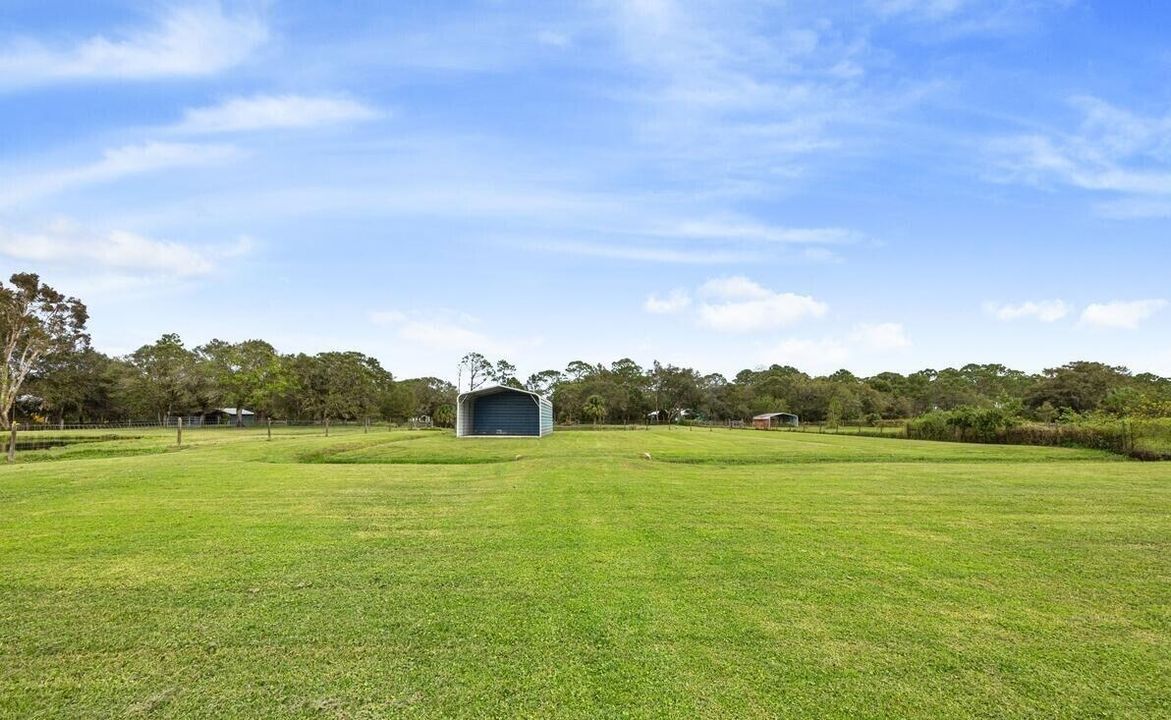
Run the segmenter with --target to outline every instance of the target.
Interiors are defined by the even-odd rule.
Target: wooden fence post
[[[330,428],[329,421],[329,417],[327,414],[324,418],[324,428],[325,436],[329,438],[329,432]]]
[[[267,417],[267,440],[271,442],[272,436],[272,422],[271,417]]]
[[[180,415],[177,419],[177,446],[181,448],[183,443],[183,419]]]
[[[7,452],[7,462],[10,464],[15,462],[16,446],[17,438],[18,424],[14,421],[11,425],[9,442]]]

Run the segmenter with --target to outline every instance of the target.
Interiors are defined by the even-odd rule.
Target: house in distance
[[[535,392],[506,386],[494,386],[460,394],[457,404],[456,437],[543,437],[553,432],[553,407],[551,401]]]
[[[768,429],[780,427],[799,427],[799,418],[796,414],[779,412],[758,415],[753,417],[753,426],[757,429]]]

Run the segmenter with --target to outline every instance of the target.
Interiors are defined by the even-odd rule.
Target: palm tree
[[[599,420],[606,417],[607,412],[603,398],[596,394],[590,396],[584,404],[582,410],[584,415],[588,418],[592,418],[595,426],[597,425]]]

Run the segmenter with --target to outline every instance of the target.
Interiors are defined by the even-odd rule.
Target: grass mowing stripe
[[[250,433],[201,436],[183,452],[24,464],[0,469],[0,717],[306,717],[1156,717],[1167,714],[1171,668],[1171,473],[1162,465],[1115,461],[1088,451],[948,445],[839,437],[820,443],[794,442],[786,433],[653,431],[556,434],[541,441],[461,441],[433,433],[395,443],[354,432],[335,437],[290,436],[270,443]],[[299,459],[344,448],[344,453],[371,453],[364,464],[314,464]],[[723,458],[717,465],[641,460],[641,454]],[[378,463],[392,444],[394,460],[432,455],[447,464]],[[520,461],[461,465],[460,458],[508,457]]]

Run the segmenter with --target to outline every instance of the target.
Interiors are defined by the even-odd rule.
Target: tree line
[[[952,411],[964,408],[995,408],[1005,414],[1048,422],[1075,415],[1102,413],[1120,416],[1171,417],[1171,379],[1149,374],[1132,374],[1128,369],[1095,362],[1076,361],[1032,375],[997,364],[969,364],[960,368],[926,369],[908,374],[886,372],[863,378],[845,370],[815,377],[787,364],[740,371],[731,380],[717,373],[703,374],[690,368],[654,363],[647,369],[625,357],[607,366],[574,361],[563,371],[547,371],[530,376],[524,387],[551,394],[559,419],[576,421],[639,422],[649,416],[672,422],[692,419],[716,422],[747,419],[768,412],[792,412],[805,421],[832,424],[872,424],[915,417],[934,411]]]
[[[7,284],[0,282],[0,339],[3,355],[0,361],[0,425],[7,429],[14,419],[77,423],[101,423],[135,420],[165,422],[174,417],[202,416],[223,408],[236,408],[236,422],[243,420],[239,411],[246,408],[263,417],[299,422],[385,420],[401,421],[424,415],[442,424],[453,421],[456,389],[450,382],[433,377],[398,381],[374,358],[354,350],[314,354],[281,354],[267,341],[255,340],[234,343],[217,339],[189,348],[177,334],[167,334],[125,356],[111,357],[92,348],[87,330],[88,310],[80,300],[62,295],[31,273],[16,273]]]
[[[1078,361],[1032,374],[995,364],[969,364],[960,368],[926,369],[908,374],[886,372],[863,378],[845,370],[815,377],[787,364],[744,370],[731,377],[655,361],[647,368],[626,357],[607,364],[573,361],[563,369],[543,370],[521,380],[513,363],[470,352],[459,362],[456,383],[435,376],[398,380],[374,358],[356,351],[284,354],[263,339],[231,343],[216,339],[189,348],[177,334],[167,334],[127,355],[113,358],[90,347],[85,304],[45,286],[35,274],[14,274],[8,285],[0,283],[0,337],[4,355],[0,373],[0,421],[6,428],[14,417],[55,422],[88,423],[166,419],[205,414],[220,408],[248,408],[260,416],[298,422],[382,420],[395,423],[425,417],[444,427],[453,424],[457,387],[475,389],[491,382],[527,389],[552,398],[558,423],[739,422],[764,412],[792,412],[808,422],[872,424],[967,408],[996,408],[998,413],[1047,422],[1073,415],[1100,414],[1139,417],[1171,417],[1171,379],[1095,362]]]
[[[87,347],[55,358],[32,377],[16,409],[22,416],[37,416],[51,422],[88,423],[146,420],[164,423],[175,417],[201,416],[226,407],[236,410],[235,422],[243,422],[239,411],[246,408],[261,417],[295,422],[405,420],[425,416],[443,425],[452,422],[455,386],[435,377],[399,381],[374,358],[354,350],[314,354],[282,354],[263,339],[233,343],[217,340],[189,348],[177,334],[167,334],[123,357],[111,357]]]

